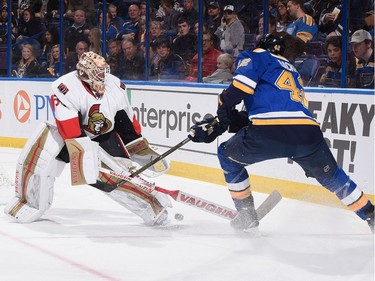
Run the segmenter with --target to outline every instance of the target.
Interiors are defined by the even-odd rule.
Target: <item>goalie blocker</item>
[[[86,137],[74,139],[69,139],[64,142],[55,126],[47,123],[41,123],[36,129],[33,136],[28,140],[17,161],[15,187],[15,196],[4,208],[5,214],[20,223],[28,223],[38,220],[51,206],[53,199],[54,181],[61,173],[66,163],[59,158],[66,144],[68,149],[71,161],[70,165],[71,169],[72,185],[77,185],[85,183],[94,183],[98,180],[112,184],[117,183],[118,180],[102,174],[98,177],[98,166],[101,165],[118,173],[131,169],[135,164],[140,166],[158,156],[157,152],[152,149],[144,138],[139,138],[131,143],[129,156],[139,163],[120,157],[113,157],[107,153],[95,142]],[[166,208],[172,206],[167,196],[156,191],[152,194],[143,191],[130,183],[123,183],[118,189],[106,194],[111,198],[135,214],[141,217],[147,225],[164,224],[168,221],[168,214]],[[148,176],[157,176],[169,169],[169,162],[165,159],[145,172]]]

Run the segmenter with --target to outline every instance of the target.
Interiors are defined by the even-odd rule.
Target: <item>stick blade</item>
[[[276,190],[275,190],[271,192],[271,193],[262,203],[256,210],[258,216],[258,220],[260,220],[266,215],[279,203],[282,198],[281,194]]]

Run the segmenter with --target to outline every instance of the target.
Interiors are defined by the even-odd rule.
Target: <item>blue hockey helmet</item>
[[[284,38],[282,35],[278,35],[274,33],[269,33],[269,34],[262,36],[258,44],[257,45],[258,48],[262,48],[274,54],[279,55],[283,55],[285,51],[286,47]]]

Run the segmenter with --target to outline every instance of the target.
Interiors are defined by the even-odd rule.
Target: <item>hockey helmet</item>
[[[257,46],[258,48],[262,48],[274,54],[279,55],[283,55],[285,51],[286,47],[285,45],[285,41],[282,35],[278,35],[273,33],[269,33],[269,34],[262,36]]]
[[[105,82],[107,73],[110,73],[110,67],[102,56],[91,51],[89,52],[84,52],[81,56],[76,66],[77,70],[78,77],[83,81],[87,82],[94,91],[101,95],[104,93]]]

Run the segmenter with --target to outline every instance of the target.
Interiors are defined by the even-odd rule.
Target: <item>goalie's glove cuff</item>
[[[195,125],[190,128],[190,134],[187,136],[194,142],[199,142],[210,143],[213,141],[227,130],[228,125],[219,123],[216,118],[210,117],[212,118],[208,118],[196,123]]]

